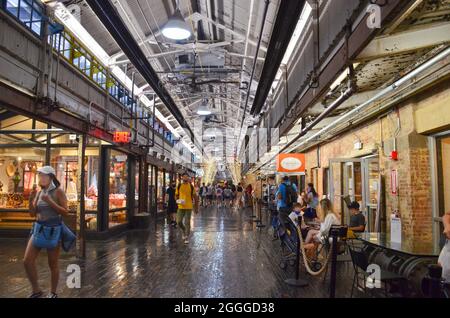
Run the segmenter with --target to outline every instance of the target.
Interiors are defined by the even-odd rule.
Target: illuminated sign
[[[130,132],[126,132],[116,131],[113,136],[113,142],[118,143],[130,143],[131,138],[131,134]]]
[[[277,172],[286,173],[304,173],[305,171],[305,155],[303,154],[293,153],[295,154],[279,154],[276,161],[277,165]]]

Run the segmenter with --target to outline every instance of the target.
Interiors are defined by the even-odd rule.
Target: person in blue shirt
[[[296,201],[295,199],[295,202],[287,202],[287,193],[288,185],[289,187],[290,185],[297,194],[297,188],[295,184],[291,184],[291,183],[288,176],[284,176],[283,181],[278,188],[278,190],[276,194],[277,200],[277,208],[280,213],[286,213],[288,214],[288,216],[291,211],[293,205]]]

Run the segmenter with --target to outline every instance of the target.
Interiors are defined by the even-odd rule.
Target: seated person
[[[299,222],[299,217],[301,217],[303,213],[302,212],[302,208],[301,204],[297,203],[296,202],[293,206],[293,210],[289,215],[289,217],[296,226],[299,226],[298,220]]]
[[[360,208],[360,206],[358,202],[352,202],[348,207],[351,216],[350,217],[350,223],[348,229],[348,230],[354,233],[360,233],[365,231],[366,222],[365,220],[365,216],[361,213]]]
[[[302,204],[296,202],[293,206],[293,210],[290,214],[289,217],[293,222],[300,230],[303,238],[305,238],[309,230],[309,228],[305,223],[303,217],[304,213]],[[299,225],[299,216],[301,218],[301,222]]]
[[[302,211],[303,209],[303,217],[306,223],[317,222],[319,222],[320,221],[317,215],[317,213],[316,209],[314,209],[308,206],[303,206]]]
[[[324,221],[320,225],[320,229],[313,229],[309,230],[305,240],[305,248],[308,248],[310,244],[318,243],[322,242],[322,238],[328,235],[329,232],[332,225],[340,225],[339,217],[332,209],[332,205],[330,199],[324,199],[320,201],[320,206],[325,217]]]
[[[446,241],[446,242],[441,252],[438,260],[438,264],[442,267],[442,278],[447,282],[445,283],[450,283],[450,212],[446,213],[443,218],[444,231],[443,233],[445,237]]]

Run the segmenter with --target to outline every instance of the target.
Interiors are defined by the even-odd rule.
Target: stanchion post
[[[263,201],[259,200],[258,209],[258,217],[259,219],[257,220],[258,224],[257,227],[259,228],[263,228],[267,225],[263,224],[262,215],[262,202]]]
[[[338,230],[332,228],[330,232],[332,241],[332,256],[331,263],[330,284],[330,298],[335,298],[336,283],[337,265],[337,248]]]
[[[295,263],[296,268],[296,272],[295,279],[288,279],[284,281],[289,285],[297,287],[304,287],[308,285],[308,284],[305,280],[301,280],[300,277],[299,269],[300,265],[300,256],[301,248],[300,237],[301,233],[297,228],[297,233],[298,237],[297,242],[297,246],[296,265]]]

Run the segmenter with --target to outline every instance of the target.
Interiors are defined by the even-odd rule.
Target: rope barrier
[[[300,249],[302,253],[302,258],[305,265],[305,267],[308,273],[313,276],[317,276],[321,274],[327,267],[329,263],[330,255],[332,255],[332,245],[330,245],[330,249],[327,255],[326,259],[322,268],[318,271],[313,271],[310,267],[309,262],[306,256],[303,238],[301,232],[297,226],[297,233],[300,240]]]

